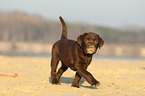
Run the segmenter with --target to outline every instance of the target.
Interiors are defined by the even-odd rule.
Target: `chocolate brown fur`
[[[56,42],[53,46],[52,50],[51,67],[51,74],[52,84],[60,84],[59,81],[61,76],[68,68],[68,67],[74,71],[76,71],[76,74],[72,84],[73,87],[79,87],[79,82],[82,77],[86,79],[88,83],[90,83],[92,87],[96,87],[100,85],[100,82],[95,79],[92,75],[91,73],[90,73],[86,70],[89,64],[91,63],[93,54],[95,54],[97,50],[97,49],[102,47],[104,43],[104,41],[99,35],[92,32],[86,33],[84,33],[79,36],[78,35],[77,41],[72,40],[68,39],[67,38],[67,30],[66,25],[62,17],[60,17],[60,21],[61,21],[63,27],[62,30],[62,34],[61,39]],[[59,69],[58,72],[56,72],[59,61],[61,61],[62,65]]]

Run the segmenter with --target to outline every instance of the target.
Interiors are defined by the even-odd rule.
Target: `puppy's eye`
[[[85,38],[84,40],[85,42],[89,41],[89,38]]]
[[[98,42],[98,39],[94,39],[95,42]]]

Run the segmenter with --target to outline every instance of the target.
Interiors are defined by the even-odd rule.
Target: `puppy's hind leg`
[[[57,78],[58,82],[59,82],[61,75],[69,68],[67,66],[62,63],[62,65],[59,69],[57,73]]]
[[[51,61],[51,74],[52,84],[59,84],[59,82],[57,78],[57,72],[56,72],[59,61],[59,59],[56,55],[55,57],[53,53]]]

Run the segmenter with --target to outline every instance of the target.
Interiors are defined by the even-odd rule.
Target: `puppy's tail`
[[[62,32],[61,39],[67,39],[67,28],[65,22],[61,16],[59,18],[61,22],[62,26]]]

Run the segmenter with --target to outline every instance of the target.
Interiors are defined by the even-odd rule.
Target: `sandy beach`
[[[51,82],[50,75],[50,58],[46,58],[26,57],[16,57],[0,56],[0,74],[5,74],[14,75],[16,72],[18,75],[18,77],[12,77],[0,76],[0,96],[145,96],[145,62],[143,61],[126,61],[120,60],[122,61],[114,60],[93,60],[89,67],[88,66],[88,70],[97,80],[101,82],[101,84],[98,88],[94,88],[90,86],[91,85],[86,82],[86,80],[82,78],[80,84],[80,88],[75,88],[70,86],[73,80],[75,73],[75,72],[69,69],[64,73],[61,79],[61,85],[53,85],[49,82]]]

